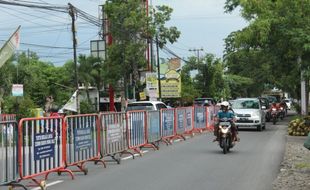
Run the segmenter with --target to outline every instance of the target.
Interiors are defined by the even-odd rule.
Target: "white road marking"
[[[63,180],[58,180],[47,184],[46,186],[48,187],[54,185],[64,182]],[[41,190],[41,188],[39,187],[37,187],[32,189],[30,190]]]

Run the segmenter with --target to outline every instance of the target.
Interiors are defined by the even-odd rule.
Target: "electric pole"
[[[78,76],[77,63],[77,59],[76,46],[77,46],[75,24],[76,16],[74,8],[72,4],[68,3],[69,7],[69,15],[71,16],[72,22],[72,26],[73,44],[73,55],[75,75],[75,79],[76,91],[77,91],[76,96],[76,101],[77,111],[78,115],[80,113],[79,100],[78,95],[79,97],[79,91]]]
[[[204,51],[203,48],[198,49],[200,48],[196,49],[195,47],[194,49],[190,49],[188,50],[195,53],[195,56],[197,52],[197,61],[199,64],[200,59],[199,61],[200,57],[200,53],[199,55],[200,51]]]

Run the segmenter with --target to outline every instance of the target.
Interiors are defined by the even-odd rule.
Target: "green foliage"
[[[4,99],[4,107],[3,112],[6,113],[16,114],[18,118],[33,117],[32,112],[31,110],[37,107],[37,106],[29,96],[21,97],[15,97],[9,96]]]
[[[223,98],[227,99],[231,96],[231,92],[229,88],[229,85],[226,80],[224,76],[224,65],[222,61],[211,54],[205,54],[198,62],[198,59],[194,57],[189,58],[189,60],[186,64],[182,69],[182,98],[184,98],[184,101],[190,101],[192,102],[194,98],[199,97],[211,97],[217,99]],[[197,73],[192,80],[191,71],[196,71]]]
[[[82,101],[80,103],[80,110],[81,114],[85,114],[94,113],[97,111],[93,108],[95,107],[86,100]]]
[[[299,89],[300,67],[308,72],[308,68],[310,65],[309,47],[310,43],[310,0],[281,0],[277,1],[273,0],[260,1],[254,0],[226,0],[225,8],[228,13],[240,7],[242,16],[249,22],[249,26],[239,31],[231,33],[226,39],[226,45],[225,60],[231,68],[239,66],[240,70],[233,70],[231,74],[236,74],[247,77],[254,76],[254,83],[260,85],[260,90],[266,84],[276,87],[288,92],[294,97],[299,97]],[[262,77],[263,72],[272,77]],[[297,64],[298,57],[302,60],[301,64]],[[257,65],[263,65],[262,67]]]
[[[147,63],[145,57],[145,51],[147,47],[147,41],[151,41],[157,36],[160,47],[162,47],[168,42],[172,43],[176,41],[180,34],[176,27],[166,27],[165,23],[170,20],[172,9],[166,6],[158,6],[154,8],[150,8],[151,11],[150,16],[147,15],[146,10],[142,2],[138,0],[130,0],[126,1],[118,0],[110,0],[106,2],[105,10],[110,24],[109,33],[112,36],[113,40],[112,44],[108,48],[108,58],[104,64],[103,75],[107,83],[112,84],[115,88],[119,87],[125,90],[130,85],[136,85],[137,88],[139,79],[139,70],[145,70]],[[133,84],[128,84],[128,83],[132,77]]]

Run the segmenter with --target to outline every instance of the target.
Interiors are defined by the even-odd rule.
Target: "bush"
[[[310,116],[307,116],[303,118],[298,118],[291,121],[290,122],[288,128],[288,134],[292,136],[307,136],[310,131]]]
[[[15,114],[17,115],[17,119],[23,118],[32,117],[32,109],[36,108],[37,107],[30,97],[17,97],[9,96],[11,97],[7,97],[4,101],[4,113],[11,114]]]

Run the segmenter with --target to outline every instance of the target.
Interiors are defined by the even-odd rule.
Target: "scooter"
[[[223,149],[223,153],[225,154],[230,151],[230,149],[234,147],[235,143],[233,141],[231,129],[231,122],[229,121],[219,122],[219,133],[220,138],[219,143],[220,147]]]

